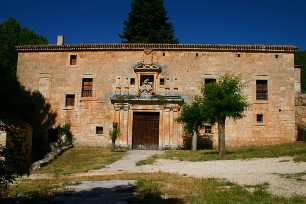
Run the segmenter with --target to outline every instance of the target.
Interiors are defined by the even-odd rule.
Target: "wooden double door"
[[[134,112],[133,115],[133,127],[132,144],[132,148],[135,149],[158,149],[159,147],[159,112]]]

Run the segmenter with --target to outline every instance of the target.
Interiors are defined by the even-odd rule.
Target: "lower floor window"
[[[74,106],[75,100],[75,94],[66,94],[66,102],[65,103],[66,107],[69,106]]]
[[[99,126],[97,126],[96,129],[96,134],[103,134],[103,127]]]
[[[209,125],[205,125],[204,128],[205,129],[205,133],[212,133],[212,127]]]
[[[257,114],[257,123],[263,123],[263,114]]]

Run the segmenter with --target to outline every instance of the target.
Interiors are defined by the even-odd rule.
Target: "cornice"
[[[52,52],[75,51],[92,51],[115,50],[119,51],[140,50],[160,50],[164,51],[169,50],[182,50],[205,51],[209,51],[224,52],[228,51],[241,52],[287,52],[289,53],[297,51],[298,48],[296,46],[288,45],[256,45],[258,44],[250,45],[241,45],[219,44],[159,44],[125,43],[120,43],[116,44],[80,44],[50,45],[28,45],[16,46],[17,52]]]

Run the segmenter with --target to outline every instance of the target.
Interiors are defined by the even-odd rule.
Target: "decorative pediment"
[[[157,63],[149,63],[139,62],[135,64],[133,68],[134,68],[134,72],[156,72],[160,73],[162,70],[162,66]]]

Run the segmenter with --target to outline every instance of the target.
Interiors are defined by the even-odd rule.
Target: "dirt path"
[[[243,185],[249,186],[267,183],[269,184],[268,191],[273,194],[286,196],[299,195],[306,196],[306,162],[296,163],[292,161],[292,157],[270,158],[265,158],[245,160],[225,160],[196,162],[186,162],[174,160],[168,160],[162,159],[158,160],[152,165],[140,166],[136,167],[135,163],[140,160],[150,156],[153,152],[146,153],[143,151],[130,151],[124,158],[106,167],[99,170],[95,170],[84,173],[74,174],[73,177],[91,176],[98,175],[107,175],[127,173],[144,172],[164,172],[173,173],[195,177],[204,178],[218,178],[225,179]],[[43,176],[41,175],[34,175],[29,176],[34,179]],[[159,154],[163,152],[155,152]],[[283,176],[287,174],[287,178]]]
[[[202,178],[219,178],[226,179],[241,185],[254,185],[268,183],[269,185],[269,192],[276,195],[292,196],[293,194],[306,196],[306,162],[294,163],[291,157],[282,157],[280,158],[271,158],[243,160],[223,160],[199,162],[185,162],[174,160],[159,160],[153,165],[142,166],[137,168],[138,171],[147,172],[159,172],[157,171],[175,173]],[[285,178],[281,175],[286,175],[291,178]]]

